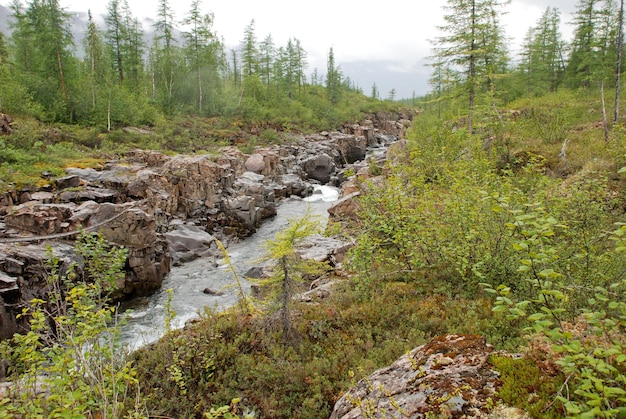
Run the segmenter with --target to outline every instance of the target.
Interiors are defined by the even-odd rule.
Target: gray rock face
[[[389,366],[376,371],[347,392],[336,404],[330,418],[335,419],[350,419],[368,417],[406,417],[415,418],[440,417],[484,417],[488,414],[487,402],[495,393],[498,386],[499,374],[489,368],[487,361],[493,350],[480,335],[445,335],[436,338],[429,343],[418,347]],[[375,406],[375,412],[365,412],[366,406]]]
[[[325,184],[329,182],[336,169],[334,160],[326,153],[321,153],[321,154],[309,157],[302,161],[301,165],[308,178],[316,180],[323,184]]]
[[[214,255],[218,253],[214,237],[205,231],[194,225],[179,225],[173,230],[165,234],[169,246],[172,264],[177,265],[203,256]]]

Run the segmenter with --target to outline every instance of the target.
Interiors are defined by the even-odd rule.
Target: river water
[[[171,323],[171,329],[183,327],[188,320],[198,317],[198,313],[208,306],[218,310],[227,308],[237,303],[237,292],[234,279],[223,259],[210,258],[201,258],[173,267],[164,281],[161,289],[149,297],[143,297],[133,300],[129,306],[122,309],[127,316],[126,324],[121,326],[121,340],[132,350],[157,340],[163,335],[165,326],[165,309],[168,299],[168,289],[172,290],[171,308],[176,314]],[[287,226],[289,219],[301,217],[308,209],[311,213],[320,217],[320,221],[324,226],[328,216],[327,209],[338,199],[339,190],[333,187],[316,185],[314,192],[311,196],[303,199],[294,197],[281,201],[277,207],[277,215],[270,219],[264,221],[255,234],[238,242],[231,243],[227,250],[232,263],[243,283],[245,292],[249,293],[251,285],[242,278],[249,268],[264,264],[258,261],[265,254],[264,243],[269,239],[273,239],[276,233]],[[219,291],[222,295],[208,295],[203,293],[204,288]]]

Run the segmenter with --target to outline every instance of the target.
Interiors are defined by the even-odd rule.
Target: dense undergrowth
[[[472,333],[484,335],[496,348],[525,354],[521,360],[495,356],[491,362],[503,375],[499,402],[517,406],[538,417],[614,417],[626,414],[626,258],[625,175],[618,172],[626,163],[626,140],[623,125],[613,127],[609,143],[604,140],[597,100],[585,92],[562,92],[544,97],[510,103],[505,110],[487,110],[473,135],[467,134],[463,120],[437,117],[438,112],[428,109],[412,124],[406,154],[400,150],[383,170],[386,179],[383,187],[362,179],[361,219],[328,229],[352,234],[358,238],[343,271],[337,273],[338,284],[330,297],[314,305],[293,302],[291,314],[298,342],[284,351],[280,322],[275,313],[234,309],[221,313],[205,310],[199,321],[182,330],[171,332],[157,343],[136,352],[131,360],[140,396],[124,400],[127,411],[159,417],[232,417],[246,414],[275,418],[327,418],[335,401],[358,379],[391,362],[414,347],[444,333]]]

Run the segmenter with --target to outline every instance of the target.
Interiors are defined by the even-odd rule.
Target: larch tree
[[[331,105],[335,105],[339,102],[341,91],[341,84],[342,78],[340,69],[336,66],[335,61],[333,48],[331,47],[328,54],[327,63],[326,86],[327,92],[327,96]]]
[[[268,34],[264,40],[259,44],[259,74],[262,81],[266,86],[267,89],[269,90],[273,72],[273,66],[276,54],[276,50],[274,42],[271,34]]]
[[[258,73],[258,51],[255,30],[255,23],[254,18],[244,30],[244,38],[242,44],[242,54],[241,58],[244,77],[248,77]]]
[[[195,83],[191,84],[195,87],[185,93],[184,96],[189,97],[195,97],[195,105],[198,113],[203,114],[205,112],[207,91],[209,86],[219,83],[219,53],[221,46],[212,29],[214,18],[213,14],[202,14],[200,10],[200,4],[201,0],[193,0],[189,11],[182,23],[188,27],[188,31],[183,32],[185,43],[185,55],[189,69],[195,76]]]
[[[154,24],[155,34],[152,55],[152,69],[155,86],[156,99],[167,114],[173,111],[173,91],[175,83],[177,66],[176,59],[177,59],[176,42],[173,35],[174,29],[174,18],[172,10],[168,0],[159,0],[157,11],[157,17]]]
[[[88,21],[87,30],[83,41],[85,53],[85,65],[88,75],[91,94],[91,102],[92,112],[96,109],[96,103],[98,86],[105,84],[107,71],[106,69],[104,43],[100,32],[94,20],[90,10],[88,12]]]
[[[127,29],[125,26],[121,10],[121,5],[120,0],[110,0],[107,6],[107,13],[105,17],[105,21],[107,28],[105,36],[106,42],[110,50],[113,57],[112,62],[120,84],[123,85],[125,77],[125,63],[124,44],[127,34],[126,35]]]
[[[527,94],[541,94],[555,91],[563,81],[565,68],[564,59],[564,42],[559,30],[560,24],[560,12],[556,8],[548,7],[538,20],[536,26],[530,28],[522,46],[521,59],[519,68],[525,77]]]
[[[443,16],[446,24],[437,28],[445,34],[434,40],[433,56],[434,62],[444,63],[451,69],[459,73],[463,88],[468,98],[468,133],[473,134],[473,117],[477,94],[483,89],[492,87],[495,73],[505,65],[506,57],[505,39],[498,19],[502,8],[510,1],[496,0],[448,0],[444,9],[447,13]]]
[[[28,28],[21,27],[17,30],[19,35],[27,35],[22,40],[32,43],[27,48],[34,55],[28,59],[30,64],[31,85],[29,89],[34,92],[34,98],[48,110],[51,118],[73,122],[74,111],[70,102],[71,90],[70,81],[78,79],[76,60],[72,53],[74,45],[73,38],[69,28],[69,14],[64,11],[57,0],[32,0],[28,5],[24,13],[16,17],[16,23],[19,27],[27,24]]]

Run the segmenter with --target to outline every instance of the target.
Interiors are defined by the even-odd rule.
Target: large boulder
[[[334,160],[327,153],[321,153],[307,158],[301,162],[301,166],[308,178],[316,180],[323,184],[328,183],[335,172],[336,168]]]
[[[334,204],[327,210],[330,216],[331,220],[336,221],[358,219],[358,214],[362,209],[357,199],[361,193],[360,191],[355,191],[343,197]]]
[[[419,346],[389,366],[376,371],[368,377],[360,381],[338,400],[330,417],[332,419],[349,419],[369,417],[408,417],[412,418],[445,417],[456,418],[485,417],[489,412],[488,403],[493,400],[499,384],[499,373],[491,369],[487,361],[493,350],[493,346],[486,344],[484,337],[473,335],[444,335],[434,339],[428,344]],[[376,411],[367,411],[369,406]]]
[[[169,246],[172,264],[177,265],[200,257],[217,254],[217,247],[215,237],[198,227],[193,225],[178,225],[175,229],[166,233],[165,235]]]

